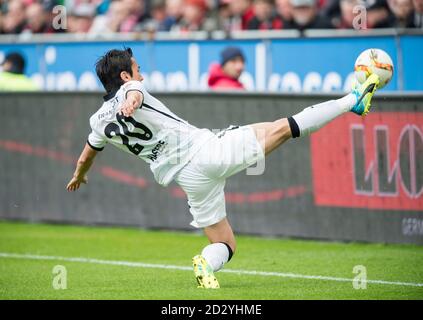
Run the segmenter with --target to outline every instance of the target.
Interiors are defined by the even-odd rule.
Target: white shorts
[[[188,203],[193,219],[191,225],[197,228],[203,228],[214,224],[226,217],[225,197],[224,193],[225,179],[264,159],[264,153],[251,126],[230,127],[218,133],[212,138],[196,153],[189,163],[178,172],[175,177],[175,181],[184,191],[188,198]]]

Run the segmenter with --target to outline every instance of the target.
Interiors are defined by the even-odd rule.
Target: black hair
[[[8,62],[10,63],[10,67],[7,71],[6,69],[5,71],[17,74],[23,74],[25,69],[25,62],[24,58],[20,53],[16,52],[12,52],[8,54],[7,54],[5,58],[3,63]]]
[[[98,59],[96,63],[96,71],[97,75],[107,92],[110,93],[118,90],[123,83],[124,83],[119,74],[124,71],[128,72],[132,77],[132,68],[131,70],[132,63],[131,59],[133,55],[131,48],[124,48],[124,50],[120,50],[114,49],[109,51],[103,56]]]

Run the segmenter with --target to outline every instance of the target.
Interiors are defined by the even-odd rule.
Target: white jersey
[[[95,150],[101,151],[108,142],[122,150],[135,155],[150,164],[151,169],[157,182],[162,185],[166,186],[172,181],[177,172],[185,166],[207,140],[215,136],[210,130],[196,128],[170,111],[165,105],[148,93],[140,81],[129,81],[120,87],[115,95],[105,96],[105,101],[101,107],[90,119],[91,132],[88,137],[88,144]],[[127,93],[134,90],[139,91],[145,96],[141,107],[135,111],[134,116],[126,117],[118,113]]]

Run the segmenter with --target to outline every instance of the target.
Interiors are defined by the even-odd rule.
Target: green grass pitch
[[[265,299],[269,300],[282,299],[423,299],[423,248],[419,246],[323,242],[238,236],[238,250],[233,259],[225,268],[226,272],[216,273],[222,288],[217,290],[198,289],[190,267],[191,257],[199,252],[208,243],[203,235],[179,232],[148,231],[131,228],[88,227],[0,222],[0,299]],[[55,290],[53,286],[53,268],[57,265],[65,266],[67,273],[67,289]],[[352,280],[355,275],[352,268],[357,265],[365,265],[368,281],[366,289],[354,289]],[[60,257],[77,258],[81,260],[61,260]],[[268,272],[255,274],[247,271]],[[385,282],[375,284],[374,279]],[[240,274],[229,270],[241,270]],[[128,262],[138,262],[134,266]],[[316,276],[329,277],[321,279]]]

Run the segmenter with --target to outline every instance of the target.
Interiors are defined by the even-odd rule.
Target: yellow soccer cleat
[[[198,283],[198,288],[215,289],[220,288],[218,281],[214,275],[214,273],[211,267],[201,255],[197,255],[192,258],[193,268],[196,279]]]
[[[374,94],[378,87],[379,83],[379,76],[375,74],[371,74],[364,83],[360,84],[357,83],[356,88],[354,88],[352,92],[357,98],[357,103],[352,107],[351,111],[359,115],[362,115],[363,117],[369,113],[371,105],[371,100]]]

